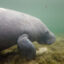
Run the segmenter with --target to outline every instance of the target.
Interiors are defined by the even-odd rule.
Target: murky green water
[[[52,29],[50,30],[57,34],[63,34],[64,32],[64,0],[0,0],[0,7],[8,8],[13,9],[27,13],[37,17],[41,19],[49,28],[50,29]]]
[[[64,0],[0,0],[0,7],[12,9],[19,11],[24,12],[37,17],[41,19],[48,27],[49,29],[57,35],[60,34],[64,34]],[[7,56],[3,56],[0,60],[0,64],[43,64],[41,63],[48,64],[64,64],[64,36],[62,37],[63,36],[59,36],[58,35],[57,40],[54,44],[50,45],[36,45],[34,46],[38,48],[43,47],[47,47],[48,49],[48,51],[46,53],[39,56],[37,56],[35,60],[28,61],[24,61],[22,60],[20,55],[18,54],[12,54],[6,57]],[[6,52],[4,53],[17,52],[13,50],[18,47],[15,47],[17,46],[10,48],[4,51]],[[61,49],[61,53],[60,51]]]

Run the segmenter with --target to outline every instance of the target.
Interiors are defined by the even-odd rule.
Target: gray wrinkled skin
[[[54,42],[55,42],[55,37],[53,33],[47,28],[43,22],[35,17],[29,15],[24,13],[19,12],[12,10],[1,8],[0,9],[0,51],[5,49],[17,43],[18,43],[19,48],[22,49],[24,49],[23,50],[25,54],[24,48],[25,46],[26,50],[30,49],[34,52],[35,52],[35,48],[34,48],[33,44],[30,44],[34,41],[36,41],[40,43],[41,44],[45,43],[46,44],[50,44]],[[28,35],[28,37],[26,36],[25,36],[21,37],[20,43],[19,41],[19,37],[23,35],[24,34]],[[24,40],[26,41],[24,43],[23,39],[26,37],[28,38]],[[28,45],[29,48],[27,48]],[[27,57],[29,55],[28,53]],[[22,46],[19,46],[20,45]],[[23,45],[23,48],[22,47]],[[35,56],[35,53],[34,54]]]

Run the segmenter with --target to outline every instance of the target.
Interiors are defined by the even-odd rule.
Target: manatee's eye
[[[50,44],[51,42],[51,40],[47,40],[47,44]]]
[[[46,42],[50,43],[51,40],[50,39]]]
[[[50,41],[49,39],[48,41]]]

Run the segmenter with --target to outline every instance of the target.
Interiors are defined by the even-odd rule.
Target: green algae
[[[38,42],[34,42],[34,44],[36,48],[37,51],[40,47],[47,47],[48,50],[40,55],[37,55],[35,59],[28,61],[24,59],[21,58],[20,54],[19,54],[17,49],[17,45],[14,46],[1,52],[2,55],[5,55],[1,58],[0,63],[1,64],[64,64],[64,38],[62,35],[61,37],[59,36],[57,37],[56,38],[56,42],[50,45],[41,45],[36,43]],[[7,53],[7,57],[6,55]],[[10,53],[10,54],[9,55],[9,53]],[[12,54],[11,55],[11,53],[12,53]]]

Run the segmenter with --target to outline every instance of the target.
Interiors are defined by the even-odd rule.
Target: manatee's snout
[[[56,40],[56,39],[55,35],[51,32],[50,32],[48,40],[46,40],[47,45],[48,44],[51,44],[55,42]]]
[[[55,36],[52,32],[48,31],[44,34],[43,38],[42,36],[38,42],[41,44],[51,44],[55,42],[56,41],[56,37]]]
[[[52,44],[56,41],[56,37],[54,36],[53,36],[47,41],[45,42],[48,44]]]

